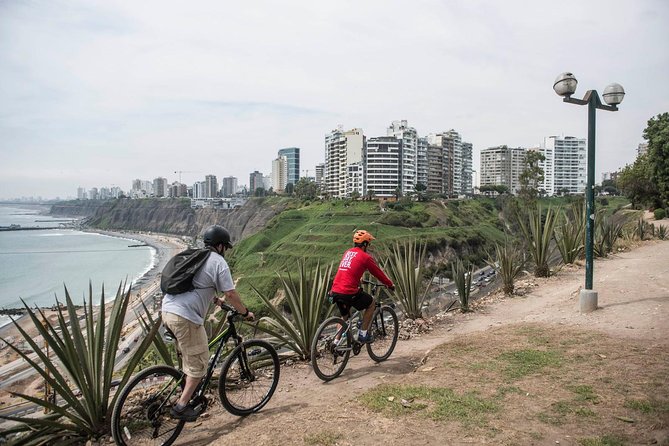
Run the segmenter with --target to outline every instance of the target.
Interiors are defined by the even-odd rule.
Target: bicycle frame
[[[239,313],[232,307],[226,304],[222,304],[221,308],[228,311],[227,317],[228,326],[220,333],[216,337],[209,341],[208,346],[209,350],[218,343],[215,353],[210,358],[206,374],[202,379],[193,393],[191,400],[197,402],[204,397],[204,393],[208,386],[221,354],[224,345],[226,345],[227,341],[232,338],[236,347],[242,343],[242,337],[238,334],[234,323],[234,319]],[[174,384],[174,388],[170,395],[174,393],[184,380],[185,375],[182,371],[182,377]],[[242,355],[243,361],[242,367],[248,372],[248,365],[245,360],[245,355]]]

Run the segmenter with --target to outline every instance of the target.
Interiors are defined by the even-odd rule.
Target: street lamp
[[[597,309],[597,293],[592,290],[593,284],[593,251],[595,216],[594,189],[595,161],[595,125],[596,109],[612,111],[617,111],[619,105],[624,98],[625,92],[622,86],[616,83],[611,84],[605,88],[603,95],[604,101],[609,105],[604,105],[600,100],[596,90],[588,90],[583,99],[575,99],[571,97],[575,92],[578,82],[572,73],[566,72],[559,75],[555,80],[553,88],[558,95],[563,97],[564,102],[581,105],[588,105],[588,134],[587,143],[588,147],[587,160],[587,183],[585,192],[586,204],[586,238],[585,245],[586,267],[585,288],[581,290],[579,298],[581,312],[589,312]]]

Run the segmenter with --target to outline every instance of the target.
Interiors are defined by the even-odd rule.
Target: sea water
[[[120,284],[125,281],[129,284],[141,277],[152,267],[155,257],[155,249],[147,246],[129,247],[140,242],[127,239],[69,229],[47,229],[43,230],[0,231],[0,308],[23,308],[22,299],[30,306],[48,307],[65,300],[65,285],[74,303],[81,304],[84,300],[89,301],[89,282],[93,291],[93,304],[98,304],[104,284],[105,300],[113,299]],[[33,206],[20,207],[0,204],[0,226],[20,225],[24,227],[58,227],[61,220],[38,214],[44,210]],[[0,327],[10,320],[6,316],[0,316]]]

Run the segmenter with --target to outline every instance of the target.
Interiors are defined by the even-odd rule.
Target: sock
[[[359,330],[359,336],[366,337],[367,335],[367,330]]]

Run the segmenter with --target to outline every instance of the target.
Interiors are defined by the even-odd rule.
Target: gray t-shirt
[[[175,295],[165,294],[163,298],[162,307],[162,312],[176,314],[198,325],[202,325],[210,303],[216,292],[224,292],[232,290],[235,288],[229,267],[223,256],[216,253],[212,252],[205,263],[195,275],[193,280],[194,290]]]

